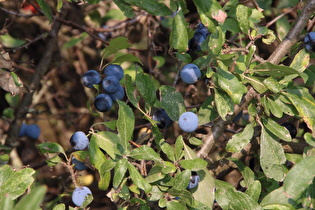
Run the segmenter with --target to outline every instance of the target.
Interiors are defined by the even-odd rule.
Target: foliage
[[[107,192],[111,200],[120,208],[137,207],[141,209],[149,209],[151,205],[169,209],[294,209],[303,208],[310,209],[315,205],[314,188],[315,163],[314,152],[315,125],[314,70],[312,54],[304,49],[301,42],[295,45],[281,64],[270,62],[263,57],[263,48],[283,39],[292,26],[287,16],[283,16],[274,28],[263,26],[263,21],[267,19],[272,6],[270,1],[257,1],[258,5],[253,8],[235,1],[197,0],[193,1],[201,22],[208,28],[210,34],[201,45],[201,51],[190,52],[189,41],[193,36],[193,30],[186,19],[190,9],[184,0],[170,0],[168,5],[162,1],[113,0],[124,15],[132,20],[142,15],[157,18],[170,31],[168,35],[169,55],[156,56],[157,69],[168,68],[176,74],[167,74],[173,78],[163,81],[154,75],[153,70],[147,71],[142,60],[133,51],[137,46],[121,35],[108,40],[100,40],[107,45],[98,52],[100,70],[104,63],[128,64],[132,70],[125,70],[125,76],[121,83],[125,88],[126,100],[117,101],[116,106],[110,111],[116,114],[90,126],[89,131],[89,147],[85,151],[67,152],[60,143],[48,142],[37,144],[38,149],[46,158],[47,164],[52,167],[60,164],[69,169],[72,182],[76,185],[76,175],[71,164],[72,157],[83,160],[90,170],[97,174],[98,189]],[[35,209],[41,204],[46,192],[46,186],[35,186],[35,170],[28,168],[14,171],[5,163],[0,169],[0,205],[5,209]],[[194,63],[202,70],[202,79],[195,85],[196,95],[206,93],[200,104],[195,102],[194,96],[188,96],[191,86],[182,83],[178,77],[178,71],[186,63]],[[178,117],[189,109],[199,116],[199,129],[208,134],[195,132],[189,135],[177,130]],[[169,138],[166,130],[159,129],[151,116],[156,108],[163,108],[174,122],[175,134]],[[69,2],[58,1],[58,6],[43,0],[37,0],[39,7],[49,22],[59,21],[54,14],[69,4]],[[62,50],[69,50],[85,43],[91,33],[87,30],[78,36],[73,36],[63,44]],[[242,177],[235,187],[230,183],[219,178],[224,169],[236,169]],[[0,36],[3,46],[7,48],[15,48],[25,45],[24,41],[6,34]],[[300,125],[306,124],[304,130],[300,130],[297,138],[292,138],[288,129],[280,124],[288,119]],[[7,70],[0,70],[10,78],[11,84],[6,84],[0,79],[2,88],[9,86],[24,86],[15,73],[7,74]],[[145,121],[150,131],[143,140],[135,132],[140,121]],[[13,108],[17,108],[17,99],[7,96],[6,100],[10,103],[10,109],[2,114],[8,119],[13,118]],[[212,153],[204,155],[200,153],[205,147],[212,152],[215,144],[223,144],[218,160]],[[201,180],[196,188],[187,189],[192,174],[198,174]],[[281,1],[281,8],[289,8],[301,3],[297,2],[293,5],[287,1]],[[56,203],[63,200],[61,195],[54,204],[54,209],[65,209],[65,205]],[[98,117],[88,100],[87,106],[92,117]],[[177,60],[170,66],[166,66],[167,57]],[[234,130],[229,137],[223,134],[226,129]],[[86,1],[86,5],[97,4],[103,1]],[[234,117],[241,112],[241,119],[233,122]],[[305,145],[301,154],[295,148]],[[101,123],[107,129],[101,130],[97,129]],[[31,193],[23,195],[29,188]],[[97,95],[98,88],[91,95]],[[86,15],[92,20],[94,15]],[[13,94],[20,93],[7,90]],[[267,8],[263,13],[261,8]],[[252,159],[246,162],[246,158]]]

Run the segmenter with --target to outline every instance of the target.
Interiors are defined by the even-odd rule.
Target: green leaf
[[[143,65],[140,59],[136,56],[132,54],[128,53],[129,54],[125,54],[118,57],[110,63],[122,64],[120,63],[127,62],[136,62],[142,65]]]
[[[290,28],[290,25],[287,17],[286,16],[282,16],[284,17],[278,19],[276,22],[277,33],[277,37],[282,41],[287,34]]]
[[[234,104],[231,98],[224,92],[217,89],[215,89],[215,102],[216,108],[219,114],[223,120],[226,120],[226,115],[231,114],[233,114],[234,108]]]
[[[254,125],[255,124],[251,123],[247,125],[246,126],[242,132],[238,133],[233,135],[232,139],[229,140],[226,146],[226,150],[233,153],[241,151],[250,141],[253,136],[254,132]]]
[[[269,97],[267,97],[266,100],[267,109],[271,110],[270,111],[275,117],[280,118],[283,116],[283,112],[281,108],[274,100]]]
[[[111,179],[111,172],[109,171],[104,173],[103,173],[99,180],[98,181],[98,187],[100,190],[104,190],[104,191],[108,189]]]
[[[40,151],[42,154],[47,153],[63,153],[65,156],[65,152],[62,146],[57,143],[51,142],[52,143],[48,142],[45,142],[47,143],[42,143],[38,145],[37,146]]]
[[[174,210],[185,209],[185,206],[177,201],[172,200],[167,202],[166,203],[166,209],[170,210]]]
[[[193,171],[201,170],[205,168],[206,168],[207,164],[207,162],[205,160],[198,158],[194,159],[184,160],[181,160],[179,163],[183,168]]]
[[[219,55],[221,51],[222,47],[225,42],[225,35],[222,31],[221,27],[217,26],[215,32],[211,34],[209,39],[208,46],[207,46],[211,51],[214,55]]]
[[[124,158],[120,159],[117,163],[115,167],[115,170],[113,178],[113,186],[116,188],[118,188],[122,181],[125,175],[128,168],[128,159]]]
[[[315,157],[310,156],[312,157],[307,157],[295,165],[289,172],[286,176],[284,182],[284,190],[287,195],[290,199],[291,198],[295,200],[299,199],[302,194],[310,184],[312,181],[315,175],[315,167],[313,167],[315,163]]]
[[[117,37],[113,39],[112,39],[107,47],[103,50],[102,54],[102,58],[104,59],[110,56],[120,50],[125,49],[131,46],[132,45],[128,43],[128,39],[125,37]]]
[[[53,16],[50,8],[48,4],[45,0],[37,0],[37,2],[41,9],[44,14],[51,23],[53,20]]]
[[[100,149],[97,143],[97,138],[91,138],[91,140],[89,146],[89,155],[90,161],[95,167],[97,169],[101,172],[100,173],[102,172],[102,166],[106,161],[106,157],[102,151]]]
[[[176,58],[184,63],[191,63],[192,59],[190,55],[189,54],[184,52],[180,53],[179,52],[175,52],[175,54]]]
[[[281,144],[274,140],[274,139],[264,127],[262,127],[261,135],[260,154],[260,163],[262,168],[264,172],[267,177],[275,179],[277,181],[282,181],[284,177],[284,169],[283,164],[285,163],[286,159],[284,153],[284,151]]]
[[[136,86],[139,92],[144,99],[147,105],[152,106],[154,103],[156,99],[156,92],[153,80],[153,78],[149,75],[142,72],[139,72],[136,76]]]
[[[167,156],[171,161],[175,161],[175,155],[173,147],[163,139],[164,140],[161,140],[159,145],[161,149]]]
[[[130,177],[136,186],[148,193],[149,192],[152,190],[152,186],[143,178],[139,172],[135,167],[135,166],[128,162],[128,169],[130,176]]]
[[[28,194],[22,197],[17,204],[14,209],[15,210],[19,210],[34,209],[38,209],[45,196],[47,189],[48,188],[44,185],[34,188],[29,194]]]
[[[250,18],[249,20],[250,14],[250,8],[247,7],[241,4],[239,4],[236,9],[236,16],[237,20],[239,23],[240,29],[246,34],[248,34],[250,27]]]
[[[78,37],[72,37],[70,40],[63,44],[62,49],[66,49],[74,46],[78,43],[82,41],[88,34],[85,32],[81,33]]]
[[[263,82],[263,79],[258,77],[252,76],[246,76],[245,79],[245,81],[249,82],[258,93],[263,93],[267,91],[268,89]]]
[[[279,138],[286,141],[291,142],[292,140],[290,133],[284,126],[282,126],[274,121],[270,118],[262,118],[262,121],[265,127],[273,134]]]
[[[203,141],[195,137],[191,137],[190,139],[189,137],[189,143],[196,146],[201,146],[203,143]]]
[[[276,39],[276,37],[273,31],[269,29],[268,28],[268,32],[264,37],[263,35],[262,41],[263,43],[269,45],[273,43]]]
[[[28,168],[22,169],[18,171],[13,171],[10,166],[6,165],[4,165],[0,167],[0,198],[6,197],[4,196],[6,195],[10,195],[12,199],[15,199],[22,195],[28,187],[30,187],[33,182],[34,182],[34,178],[33,175],[35,174],[35,170],[31,169],[33,168]]]
[[[296,74],[297,76],[299,72],[294,69],[287,66],[280,65],[276,65],[268,62],[266,62],[256,66],[252,69],[249,70],[250,73],[253,73],[264,76],[271,76],[277,78],[281,78],[285,76],[292,75]]]
[[[0,41],[4,47],[11,48],[16,48],[21,46],[26,43],[26,41],[14,38],[8,34],[3,34],[5,35],[0,35]]]
[[[209,95],[202,104],[199,110],[198,109],[198,114],[199,124],[203,125],[204,124],[208,123],[214,120],[218,117],[218,114],[215,108],[212,104],[214,100],[214,99],[213,95]]]
[[[191,194],[188,190],[184,189],[182,189],[180,190],[173,187],[173,188],[170,189],[166,192],[175,197],[177,197],[188,205],[191,206],[193,206],[196,202],[193,198]]]
[[[284,191],[284,187],[280,187],[280,188],[274,190],[265,196],[261,202],[260,205],[263,207],[270,205],[277,204],[288,205],[292,207],[289,202],[289,198],[286,195]],[[266,209],[265,207],[264,209]]]
[[[258,203],[253,200],[250,196],[245,193],[237,191],[235,189],[228,187],[230,188],[221,188],[217,189],[215,193],[216,197],[216,200],[220,206],[224,209],[233,209],[237,210],[246,209],[255,210],[259,210],[261,209],[258,204]]]
[[[46,160],[47,165],[51,167],[52,166],[57,165],[57,164],[62,162],[61,158],[57,155],[53,157]]]
[[[179,135],[176,140],[174,149],[175,149],[174,153],[175,159],[176,161],[180,160],[183,156],[184,155],[183,152],[183,139],[182,135]]]
[[[218,84],[232,99],[235,104],[239,104],[241,100],[243,95],[247,92],[247,89],[234,75],[227,71],[221,70],[223,69],[218,68],[217,71],[217,80]]]
[[[151,160],[159,162],[162,161],[162,158],[150,147],[146,145],[142,145],[141,147],[133,149],[129,154],[130,156],[131,157],[138,160]]]
[[[174,88],[166,85],[163,85],[159,88],[160,92],[160,99],[162,106],[167,113],[170,118],[174,121],[177,121],[180,115],[186,111],[186,108],[184,102],[183,96]]]
[[[13,209],[14,204],[14,200],[12,199],[10,195],[7,195],[3,197],[0,200],[0,209]]]
[[[191,171],[189,170],[185,170],[181,172],[176,174],[175,178],[174,179],[174,183],[173,188],[179,190],[185,190],[187,187],[190,181],[191,173]]]
[[[104,131],[100,131],[102,132],[93,133],[91,137],[91,142],[93,139],[98,146],[98,147],[102,149],[113,159],[117,158],[116,157],[116,155],[121,155],[121,153],[118,148],[119,142],[120,142],[120,138],[115,133]],[[91,155],[90,156],[91,158]]]
[[[315,101],[306,88],[300,88],[298,89],[288,89],[288,93],[284,93],[284,95],[288,97],[299,113],[307,125],[312,131],[313,137],[315,136]]]
[[[157,16],[167,16],[172,15],[173,12],[163,3],[157,0],[123,0],[127,3],[137,6],[151,14]]]
[[[281,91],[282,88],[278,81],[276,80],[272,77],[270,77],[266,78],[263,82],[263,83],[267,88],[275,93],[279,93],[277,92]]]
[[[125,86],[126,94],[129,100],[132,104],[134,107],[139,108],[139,106],[138,102],[140,97],[139,98],[136,92],[136,86],[133,84],[131,76],[128,74],[126,74],[125,77]]]
[[[135,15],[134,13],[133,6],[132,8],[131,4],[128,3],[123,0],[114,0],[114,2],[124,14],[126,17],[131,18]]]
[[[121,101],[117,101],[118,105],[119,105],[118,116],[117,125],[117,129],[119,133],[118,136],[119,136],[121,141],[120,143],[123,147],[126,153],[129,147],[129,142],[132,138],[132,137],[134,130],[135,118],[134,114],[132,110],[126,103]]]
[[[225,13],[222,8],[220,4],[215,0],[195,0],[193,1],[197,8],[199,14],[203,14],[207,16],[207,17],[211,19],[215,19],[220,22],[221,22],[219,17],[217,16],[225,16]],[[224,23],[225,18],[222,17],[221,19]]]
[[[295,69],[300,72],[302,72],[308,67],[310,59],[310,54],[307,50],[303,48],[295,55],[294,59],[290,65],[290,67]]]
[[[172,47],[180,52],[186,52],[188,49],[188,40],[187,23],[185,19],[182,11],[180,10],[175,16],[173,21],[172,28],[170,36],[170,43],[171,47]]]

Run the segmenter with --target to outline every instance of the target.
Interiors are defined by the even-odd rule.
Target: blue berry
[[[157,126],[162,129],[163,128],[167,128],[171,125],[172,121],[164,109],[161,109],[157,110],[154,114],[152,118],[154,119],[152,120],[158,121]]]
[[[21,137],[26,136],[26,130],[28,126],[27,124],[23,123],[22,124],[19,131],[18,137]]]
[[[89,194],[92,195],[92,194],[91,190],[87,187],[83,186],[84,187],[76,187],[72,194],[72,199],[73,203],[77,206],[82,206],[86,198]]]
[[[190,181],[187,187],[187,189],[192,189],[198,186],[199,182],[200,182],[200,178],[199,175],[193,175],[190,177]]]
[[[109,97],[113,100],[111,101],[122,100],[124,98],[125,94],[124,88],[120,85],[119,84],[118,90],[116,92],[107,94],[109,95]]]
[[[94,101],[94,105],[97,110],[101,112],[105,112],[109,110],[112,106],[113,105],[113,101],[109,95],[105,94],[101,93],[103,94],[100,94],[96,96]]]
[[[72,159],[72,166],[73,164],[75,169],[76,168],[78,170],[86,170],[87,168],[84,163],[78,160],[74,157]]]
[[[95,70],[90,70],[86,72],[85,72],[83,76],[82,77],[82,82],[84,86],[90,88],[94,88],[93,85],[99,84],[101,80],[100,74]]]
[[[104,90],[108,93],[113,93],[117,91],[119,87],[120,84],[119,81],[116,76],[109,76],[105,77],[102,81],[102,86]]]
[[[27,136],[33,139],[38,139],[38,138],[40,135],[40,127],[38,125],[34,124],[29,124],[31,125],[27,125],[27,127],[25,131],[25,136]]]
[[[103,73],[107,76],[116,76],[118,80],[121,80],[122,79],[124,75],[124,71],[120,65],[113,64],[109,64],[111,65],[106,66]]]
[[[192,112],[184,112],[179,118],[178,123],[180,128],[185,132],[193,132],[197,129],[198,125],[198,119],[197,115]]]
[[[190,40],[189,41],[188,46],[189,44],[189,49],[195,51],[201,51],[201,45],[207,37],[208,36],[210,35],[210,31],[209,33],[207,26],[206,28],[201,22],[200,25],[199,23],[192,39]]]
[[[201,72],[199,68],[194,64],[188,64],[184,66],[180,72],[180,76],[184,82],[188,84],[192,84],[196,83],[201,76]]]
[[[70,141],[71,146],[76,150],[84,150],[89,144],[89,140],[85,134],[85,133],[81,131],[78,131],[76,132],[71,136]]]
[[[310,32],[305,36],[304,41],[304,42],[306,50],[311,51],[309,52],[314,52],[315,50],[315,32]]]

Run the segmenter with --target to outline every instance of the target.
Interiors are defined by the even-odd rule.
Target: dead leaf
[[[8,72],[4,70],[0,70],[0,87],[4,89],[5,91],[10,92],[13,96],[22,92],[27,92],[27,90],[24,86],[22,80],[21,82],[20,78],[16,77],[16,82],[12,76],[11,72]]]
[[[223,23],[227,17],[227,15],[224,11],[220,10],[219,11],[216,15],[212,15],[212,18],[216,20],[221,23]]]
[[[10,57],[8,52],[3,52],[5,53],[0,53],[0,68],[4,68],[6,69],[13,70],[12,61],[11,63]]]

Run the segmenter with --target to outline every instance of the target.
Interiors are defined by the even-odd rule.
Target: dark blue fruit
[[[90,88],[94,88],[93,85],[99,84],[101,80],[100,74],[95,70],[90,70],[86,72],[85,72],[83,76],[82,77],[82,82],[84,86]]]
[[[87,165],[86,167],[85,164],[82,162],[73,157],[72,160],[72,165],[74,165],[74,168],[78,170],[86,170],[87,169]]]
[[[201,51],[201,45],[207,37],[208,36],[210,35],[210,31],[209,33],[207,26],[206,28],[201,22],[200,25],[199,23],[192,39],[190,40],[189,41],[188,46],[189,44],[189,49],[195,51]]]
[[[124,71],[120,65],[113,64],[109,64],[111,65],[106,66],[103,73],[107,76],[116,76],[118,80],[121,80],[122,79],[124,75]]]
[[[119,87],[120,84],[119,81],[116,76],[109,76],[105,77],[102,81],[102,86],[104,90],[108,93],[113,93],[117,91]]]
[[[172,123],[172,121],[170,117],[169,117],[164,109],[161,109],[157,110],[154,114],[152,118],[154,119],[152,120],[158,121],[157,126],[162,129],[164,128],[168,128]]]
[[[25,131],[25,135],[33,139],[38,139],[38,138],[40,135],[40,127],[38,125],[34,124],[29,124],[31,125],[28,125]]]
[[[107,94],[109,95],[109,97],[113,100],[111,101],[122,100],[124,98],[125,94],[125,92],[122,86],[120,85],[119,84],[118,90],[116,92]]]
[[[97,110],[101,112],[105,112],[109,110],[112,106],[113,105],[113,101],[109,95],[105,94],[101,93],[103,94],[100,94],[96,96],[94,101],[94,105]]]
[[[27,136],[26,135],[26,130],[28,126],[26,125],[28,124],[22,123],[21,128],[20,126],[20,130],[18,136],[19,137]]]
[[[71,136],[70,141],[71,146],[76,150],[84,150],[89,144],[89,140],[85,134],[85,133],[81,131],[78,131],[76,132]]]
[[[199,68],[199,67],[194,64],[188,64],[184,66],[180,72],[180,76],[184,82],[188,84],[192,84],[196,83],[201,76],[201,72]]]
[[[310,32],[305,36],[304,41],[304,42],[306,50],[310,51],[311,52],[315,52],[315,32]]]
[[[291,138],[295,138],[297,134],[297,130],[295,126],[291,123],[287,123],[288,122],[280,124],[285,127],[289,132],[291,136]]]
[[[199,175],[193,175],[190,177],[190,181],[187,187],[187,189],[192,189],[198,186],[199,182],[200,182],[200,178]]]

